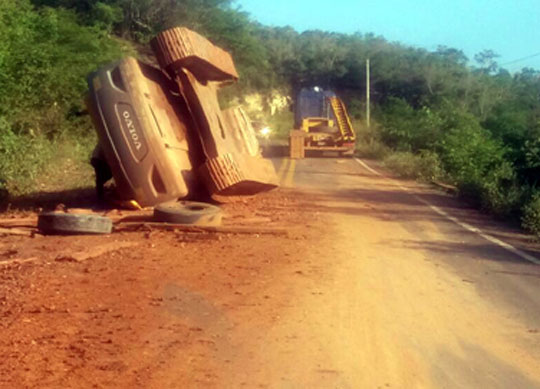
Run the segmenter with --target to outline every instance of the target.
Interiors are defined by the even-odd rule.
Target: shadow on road
[[[479,236],[466,230],[461,226],[441,215],[424,203],[420,202],[416,196],[471,227],[477,228],[493,237],[516,246],[521,250],[535,257],[540,258],[540,246],[533,236],[527,235],[520,230],[518,222],[502,222],[478,211],[472,207],[447,194],[430,191],[405,192],[393,186],[381,186],[381,189],[368,189],[356,188],[324,191],[310,196],[310,201],[301,205],[303,211],[313,213],[326,213],[370,217],[383,221],[399,223],[409,230],[422,235],[425,228],[425,223],[430,223],[445,235],[452,234],[459,236],[465,233],[467,237]],[[486,241],[475,250],[479,256],[486,256],[491,259],[517,262],[522,261],[516,256],[498,246]],[[432,248],[444,250],[444,242],[432,243]],[[464,246],[461,244],[449,249],[454,252]]]
[[[526,264],[527,268],[538,269],[537,272],[526,274],[540,277],[540,267],[536,266],[531,267],[531,264],[524,261],[497,246],[486,241],[485,243],[476,243],[460,241],[452,242],[445,240],[422,241],[418,240],[401,240],[397,241],[389,241],[386,243],[388,247],[397,247],[423,251],[429,254],[433,254],[437,255],[442,254],[451,261],[454,258],[466,259],[468,261],[486,260],[500,262],[510,262],[518,264]],[[531,250],[528,254],[535,255],[540,255],[540,251],[535,251]]]
[[[451,386],[449,387],[506,388],[536,388],[540,387],[540,382],[532,380],[513,366],[497,357],[485,349],[478,345],[461,342],[461,348],[463,352],[459,354],[446,350],[440,350],[432,366],[433,381],[439,383],[442,387]],[[483,374],[478,374],[478,372],[486,372]]]

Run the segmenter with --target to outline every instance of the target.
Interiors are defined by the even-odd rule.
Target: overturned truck
[[[239,79],[231,55],[193,31],[177,27],[161,33],[150,42],[160,68],[143,63],[133,58],[127,58],[103,67],[88,77],[89,93],[87,104],[97,131],[99,142],[93,165],[96,169],[96,184],[99,188],[109,176],[114,178],[120,200],[133,202],[143,207],[174,200],[198,197],[202,186],[215,201],[223,202],[243,196],[248,196],[277,187],[277,177],[272,162],[263,158],[250,120],[241,108],[221,110],[218,100],[218,90]]]

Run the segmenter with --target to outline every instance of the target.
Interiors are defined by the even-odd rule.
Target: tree
[[[498,64],[495,59],[501,56],[490,50],[484,50],[478,53],[474,57],[475,61],[479,64],[481,72],[485,74],[492,74],[496,72],[499,68]]]

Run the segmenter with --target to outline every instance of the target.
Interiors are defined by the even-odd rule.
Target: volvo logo
[[[122,114],[125,123],[127,127],[128,132],[135,147],[138,152],[142,147],[142,144],[140,140],[140,138],[138,134],[130,114],[126,109]]]
[[[145,158],[148,152],[148,147],[146,141],[144,132],[132,107],[128,104],[118,104],[117,109],[117,113],[120,126],[121,126],[125,141],[135,159],[140,162]]]

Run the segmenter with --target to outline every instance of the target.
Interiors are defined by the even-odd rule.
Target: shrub
[[[268,117],[267,124],[272,130],[272,137],[281,139],[285,139],[289,137],[289,132],[293,129],[294,125],[294,117],[293,113],[289,110],[285,109],[277,112],[273,115]]]
[[[486,130],[481,127],[476,120],[472,119],[468,121],[461,120],[460,127],[451,129],[445,136],[440,144],[441,158],[445,169],[459,189],[461,195],[471,200],[486,210],[501,216],[508,215],[517,210],[522,193],[518,185],[515,170],[512,164],[505,159],[506,150],[499,142],[494,140]]]
[[[428,182],[429,182],[443,178],[443,173],[438,156],[434,153],[429,151],[423,151],[418,154],[416,154],[409,152],[394,152],[386,157],[383,162],[385,166],[401,177],[417,179]]]
[[[420,177],[420,169],[419,171],[420,162],[419,161],[420,157],[410,152],[394,152],[386,157],[383,162],[386,167],[401,177],[406,178],[413,178],[415,179]]]
[[[445,174],[443,169],[441,165],[441,161],[438,155],[434,152],[426,150],[422,150],[419,155],[417,165],[418,174],[418,178],[424,181],[429,182],[440,180],[445,178]]]
[[[527,203],[523,206],[522,211],[522,218],[521,216],[522,227],[531,232],[539,236],[540,236],[540,192],[535,192],[531,197]]]
[[[382,140],[391,147],[401,151],[411,151],[415,152],[427,149],[433,149],[435,145],[440,137],[443,124],[442,120],[437,113],[426,107],[416,110],[408,104],[405,100],[396,98],[390,98],[382,108],[381,119],[382,128],[381,133]]]
[[[372,122],[369,128],[363,121],[357,120],[353,122],[353,127],[356,133],[356,152],[358,156],[370,159],[382,159],[388,155],[390,151],[389,147],[384,144],[381,140],[380,133],[380,125],[376,122]]]
[[[54,136],[66,130],[71,131],[77,130],[71,123],[71,114],[84,110],[83,95],[87,88],[85,76],[102,64],[122,56],[125,51],[118,41],[110,38],[105,31],[96,26],[92,27],[81,25],[73,12],[62,9],[43,8],[39,10],[34,9],[26,0],[5,0],[0,3],[0,34],[3,38],[0,47],[0,113],[10,124],[15,133],[31,132]]]
[[[0,155],[0,197],[6,197],[6,190],[15,195],[31,191],[44,168],[51,165],[51,160],[58,157],[56,148],[60,139],[72,139],[74,143],[94,132],[88,116],[82,115],[84,108],[83,97],[87,88],[86,75],[103,64],[118,58],[131,49],[122,45],[118,40],[110,38],[103,24],[92,26],[81,25],[76,13],[61,8],[55,9],[46,7],[34,8],[28,0],[1,0],[0,8],[0,92]],[[110,9],[101,6],[102,17],[107,20]]]
[[[380,141],[373,138],[372,140],[365,142],[361,140],[356,142],[356,153],[359,157],[369,159],[374,159],[378,160],[383,159],[391,152],[389,147]]]
[[[7,196],[8,192],[12,194],[18,194],[26,192],[30,190],[41,169],[47,164],[54,154],[54,150],[49,141],[42,136],[17,135],[10,130],[6,122],[0,116],[0,180],[3,184],[4,200]]]

